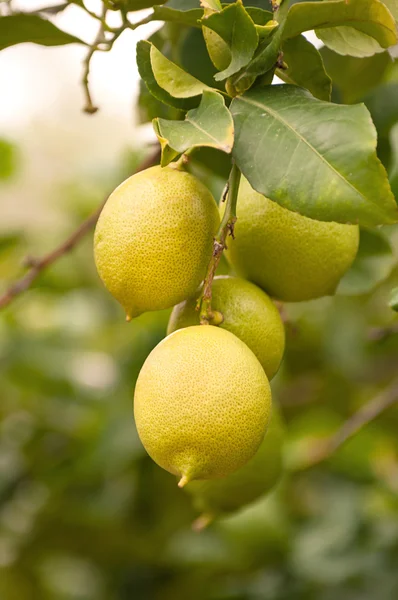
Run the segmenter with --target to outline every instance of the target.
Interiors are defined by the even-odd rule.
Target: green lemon
[[[134,398],[134,415],[139,436],[149,455],[162,467],[180,478],[180,487],[195,479],[210,479],[225,476],[237,470],[252,458],[262,441],[269,422],[271,407],[271,393],[268,380],[259,362],[251,350],[233,334],[220,328],[205,325],[190,327],[174,332],[157,345],[145,362],[137,380]]]
[[[212,255],[213,239],[219,224],[219,216],[214,198],[209,191],[197,178],[186,172],[170,167],[155,166],[134,175],[121,184],[109,197],[99,218],[95,233],[95,260],[99,274],[106,287],[125,309],[128,320],[146,311],[168,308],[192,295],[205,276],[207,266]]]
[[[223,321],[220,326],[235,334],[253,351],[262,365],[269,379],[275,375],[279,368],[284,353],[285,339],[284,327],[278,310],[267,294],[254,284],[241,278],[226,276],[218,276],[213,279],[212,294],[212,309],[219,312],[223,315]],[[168,326],[168,333],[186,327],[199,324],[199,314],[196,308],[197,299],[201,293],[199,289],[193,297],[182,302],[173,309]]]
[[[206,525],[215,518],[223,514],[236,511],[246,505],[253,502],[273,488],[281,476],[283,465],[282,451],[284,436],[284,427],[280,412],[274,403],[270,424],[261,446],[251,460],[239,470],[225,478],[218,480],[190,482],[185,489],[193,496],[195,508],[203,514],[194,525],[199,529]]]
[[[229,241],[227,255],[228,259],[238,274],[254,282],[273,297],[289,302],[303,301],[334,294],[340,279],[350,267],[357,253],[359,241],[359,226],[313,220],[283,208],[252,189],[248,181],[242,178],[238,196],[237,213],[238,218],[235,229],[235,240]]]

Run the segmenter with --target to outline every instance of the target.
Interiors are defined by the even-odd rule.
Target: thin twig
[[[85,95],[86,101],[83,111],[89,114],[97,113],[98,107],[94,105],[91,95],[89,83],[89,78],[91,62],[93,56],[102,42],[106,41],[105,38],[104,22],[106,22],[107,7],[103,5],[100,19],[100,23],[98,31],[93,43],[89,48],[86,56],[83,62],[84,70],[83,69],[82,83]]]
[[[375,327],[371,329],[368,334],[368,339],[372,341],[381,341],[386,339],[393,335],[398,334],[398,322],[386,327]]]
[[[393,405],[398,402],[398,378],[390,386],[381,392],[369,402],[363,406],[350,418],[343,424],[341,428],[328,439],[320,443],[316,448],[309,463],[306,463],[306,467],[311,467],[331,457],[342,445],[356,434],[365,426],[374,420],[382,413]]]
[[[60,245],[42,258],[36,259],[28,258],[25,262],[29,269],[25,276],[11,285],[5,293],[0,298],[0,309],[4,308],[10,304],[17,296],[28,290],[41,273],[60,258],[71,250],[79,243],[95,224],[107,199],[107,197],[94,212]],[[155,152],[145,159],[138,167],[135,172],[144,170],[157,163],[160,155],[158,147]]]

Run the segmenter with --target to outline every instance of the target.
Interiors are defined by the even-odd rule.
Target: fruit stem
[[[226,206],[222,220],[214,241],[212,257],[210,261],[205,279],[201,296],[199,299],[198,304],[200,311],[200,322],[202,325],[211,324],[215,325],[220,324],[220,320],[211,308],[212,290],[212,283],[223,252],[226,247],[226,240],[229,234],[234,238],[234,227],[237,219],[236,214],[237,201],[241,172],[233,160],[232,166],[227,185],[223,194],[222,200],[226,200]]]
[[[179,488],[183,488],[185,485],[189,483],[190,479],[187,475],[183,475],[180,480],[179,479],[178,486]]]
[[[202,531],[210,525],[214,519],[213,515],[205,513],[201,515],[195,520],[194,520],[191,527],[194,532],[198,533]]]

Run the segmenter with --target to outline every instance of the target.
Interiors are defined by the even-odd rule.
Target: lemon
[[[266,293],[252,283],[241,278],[226,276],[218,276],[213,279],[212,292],[212,309],[220,312],[223,316],[223,321],[220,326],[235,334],[253,351],[262,365],[269,379],[275,375],[279,368],[284,353],[285,339],[284,327],[278,310]],[[196,308],[197,299],[200,294],[200,289],[192,298],[182,302],[173,309],[168,326],[168,333],[185,327],[199,324],[199,314]]]
[[[271,408],[271,393],[268,380],[257,358],[245,344],[230,332],[213,326],[201,325],[179,330],[171,334],[156,346],[145,362],[137,380],[134,398],[134,411],[137,430],[144,447],[157,464],[180,478],[180,487],[195,479],[208,479],[226,476],[240,468],[254,455],[261,443],[268,425]]]
[[[260,447],[252,459],[245,465],[234,473],[222,479],[203,481],[194,481],[188,484],[185,489],[193,496],[195,508],[203,514],[196,522],[196,528],[200,529],[216,517],[226,513],[233,512],[254,501],[272,489],[278,481],[282,472],[283,461],[282,450],[284,435],[284,429],[281,415],[274,402],[269,428]]]
[[[227,256],[237,273],[254,282],[272,296],[284,301],[303,301],[333,294],[341,278],[351,265],[357,253],[359,241],[359,226],[313,220],[283,208],[252,189],[246,179],[242,178],[238,196],[237,213],[238,218],[235,229],[235,239],[229,242]]]
[[[106,287],[125,309],[128,320],[146,311],[168,308],[193,294],[205,275],[207,266],[212,254],[213,239],[219,224],[219,214],[213,197],[209,191],[197,178],[186,172],[170,167],[163,168],[156,166],[136,174],[125,181],[111,194],[99,218],[95,233],[95,260],[99,274]]]

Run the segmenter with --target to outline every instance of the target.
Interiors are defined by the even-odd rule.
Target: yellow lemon
[[[195,479],[209,479],[226,476],[240,468],[254,455],[261,443],[268,425],[271,409],[271,393],[268,380],[260,363],[250,349],[232,333],[217,327],[202,325],[179,330],[166,337],[151,353],[144,364],[137,380],[134,398],[134,412],[138,434],[149,455],[162,467],[180,478],[180,487]]]
[[[158,310],[170,307],[193,294],[205,275],[207,266],[212,254],[213,239],[219,224],[219,216],[214,198],[209,191],[197,178],[186,172],[170,167],[163,168],[156,166],[134,175],[121,184],[109,197],[98,221],[95,233],[95,258],[98,272],[106,287],[125,309],[128,319],[150,310]]]
[[[340,224],[333,222],[322,222],[311,219],[283,208],[252,189],[248,181],[242,178],[238,196],[237,213],[238,218],[235,229],[235,240],[231,240],[228,245],[227,257],[235,269],[239,274],[255,283],[272,296],[284,301],[303,301],[333,294],[341,278],[353,262],[358,249],[359,239],[359,228],[355,225]]]
[[[213,279],[212,292],[212,309],[223,315],[223,321],[219,326],[235,334],[253,351],[262,365],[269,379],[275,375],[279,368],[283,356],[285,344],[285,333],[283,324],[278,310],[267,294],[254,284],[241,278],[226,276],[218,276]],[[199,289],[193,297],[182,302],[174,308],[169,321],[168,328],[169,333],[181,328],[199,324],[199,314],[196,308],[197,299],[201,293]]]

